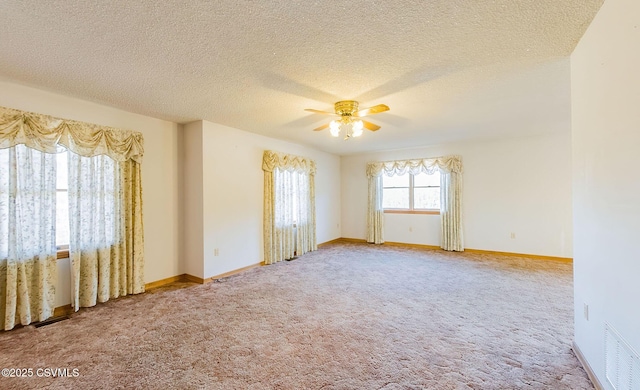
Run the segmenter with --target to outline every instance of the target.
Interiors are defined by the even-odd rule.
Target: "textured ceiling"
[[[522,135],[566,130],[570,111],[569,56],[604,0],[381,0],[285,1],[269,0],[167,1],[1,0],[0,5],[0,76],[9,80],[180,123],[203,119],[248,131],[308,145],[337,154],[434,144],[459,140]],[[363,108],[384,102],[392,110],[369,118],[383,129],[348,141],[332,138],[327,131],[312,133],[311,129],[329,121],[330,117],[304,112],[304,107],[331,111],[336,100],[357,99]]]

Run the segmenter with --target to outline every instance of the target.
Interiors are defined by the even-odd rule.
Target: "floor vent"
[[[64,316],[60,316],[51,318],[41,322],[39,322],[34,325],[35,328],[39,328],[45,326],[55,323],[65,320],[69,319],[69,317],[65,315]]]
[[[615,390],[640,390],[640,356],[630,347],[612,326],[605,322],[605,372],[607,380]]]

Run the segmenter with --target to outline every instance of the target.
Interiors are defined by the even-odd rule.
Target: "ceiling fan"
[[[389,110],[388,106],[381,104],[365,109],[359,111],[359,105],[357,101],[349,100],[335,102],[335,113],[311,109],[305,109],[305,111],[321,114],[339,116],[341,119],[334,120],[329,123],[313,129],[315,131],[320,131],[329,128],[332,136],[338,137],[344,129],[345,134],[345,140],[362,135],[364,128],[374,132],[381,128],[380,126],[361,119],[360,118],[370,115],[381,113]]]

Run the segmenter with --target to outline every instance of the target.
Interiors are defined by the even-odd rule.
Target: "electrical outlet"
[[[219,250],[220,249],[216,248],[214,250],[214,256],[219,256]]]
[[[516,237],[516,234],[513,232],[510,233],[510,238],[513,239],[517,238]]]
[[[588,322],[589,320],[589,308],[588,304],[584,303],[583,306],[583,311],[584,317]]]

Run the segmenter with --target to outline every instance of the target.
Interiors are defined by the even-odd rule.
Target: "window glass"
[[[57,176],[56,181],[56,187],[59,191],[61,189],[68,190],[68,155],[66,151],[56,155],[56,162],[57,166],[56,171]]]
[[[395,175],[396,176],[391,176],[383,175],[383,187],[409,187],[410,181],[410,176],[407,172],[407,174],[401,176]]]
[[[425,187],[423,188],[414,188],[414,209],[440,209],[440,187]]]
[[[383,189],[383,208],[396,209],[409,209],[409,205],[410,201],[409,196],[409,187],[405,188],[387,188]]]
[[[64,248],[68,247],[69,243],[69,210],[68,195],[67,191],[58,191],[56,199],[56,246],[59,248]]]
[[[414,187],[435,186],[440,186],[440,173],[441,172],[437,171],[430,175],[429,174],[423,173],[414,176]]]
[[[64,248],[68,248],[70,232],[69,231],[69,214],[68,191],[68,153],[65,151],[56,155],[56,208],[56,245],[59,249]]]

